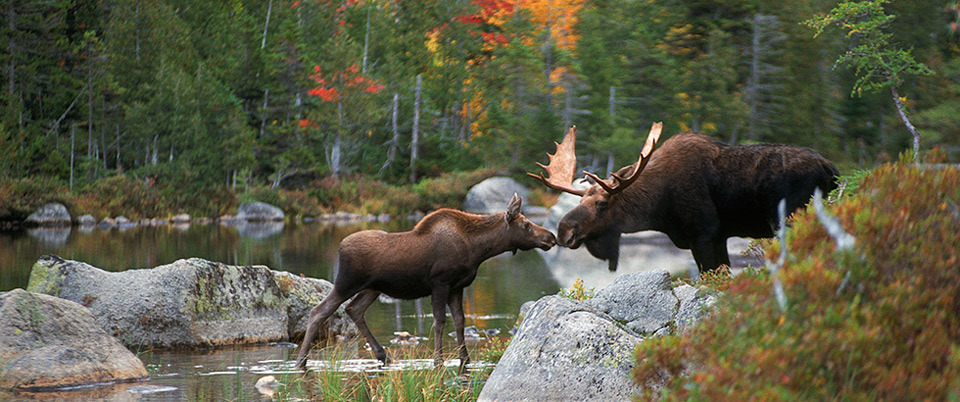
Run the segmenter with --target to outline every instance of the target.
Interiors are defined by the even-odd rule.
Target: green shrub
[[[639,385],[667,381],[661,395],[644,394],[668,399],[731,400],[775,399],[780,400],[877,400],[957,399],[960,395],[960,242],[960,169],[929,169],[903,162],[882,166],[863,176],[856,194],[845,196],[828,208],[858,241],[852,250],[840,252],[810,209],[797,214],[787,237],[789,257],[780,274],[788,300],[786,312],[781,312],[772,294],[770,276],[764,273],[734,276],[713,313],[697,327],[683,335],[648,339],[637,348],[634,376]],[[774,257],[781,246],[775,242],[767,249],[768,257]]]
[[[55,201],[62,202],[70,206],[70,198],[68,194],[68,188],[61,182],[51,177],[43,176],[39,177],[30,177],[19,180],[9,179],[0,179],[0,220],[19,221],[24,219],[38,207],[48,202]]]
[[[133,219],[156,217],[168,208],[168,204],[164,201],[160,191],[152,179],[139,180],[123,175],[117,175],[99,180],[81,190],[76,198],[77,214],[91,214],[98,218],[123,216]]]

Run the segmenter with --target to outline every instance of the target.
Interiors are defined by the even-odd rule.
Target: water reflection
[[[266,221],[250,222],[243,220],[239,220],[236,225],[236,229],[241,237],[257,239],[264,239],[282,233],[284,228],[284,221]]]
[[[71,227],[67,226],[68,227],[43,227],[27,229],[27,234],[41,245],[45,247],[54,248],[63,247],[66,243],[71,232]]]

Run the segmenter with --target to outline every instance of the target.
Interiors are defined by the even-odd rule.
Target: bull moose
[[[777,204],[785,198],[787,210],[792,211],[806,204],[817,187],[826,192],[836,188],[837,169],[831,162],[809,148],[769,144],[729,146],[703,135],[689,132],[678,134],[669,139],[654,153],[662,128],[662,123],[654,123],[636,163],[625,167],[604,179],[585,171],[593,184],[584,190],[571,187],[576,170],[575,142],[577,128],[571,127],[553,155],[549,155],[549,166],[536,163],[550,175],[527,173],[553,189],[581,196],[581,202],[561,219],[557,231],[558,245],[576,249],[583,243],[594,257],[608,261],[608,269],[615,271],[618,263],[621,233],[655,230],[665,233],[678,248],[691,250],[699,271],[711,270],[730,262],[726,244],[728,238],[734,236],[761,238],[772,237],[778,226]]]
[[[446,308],[449,306],[455,329],[462,369],[469,360],[464,338],[463,290],[475,280],[480,263],[503,252],[540,248],[547,251],[556,244],[556,238],[551,232],[531,222],[521,214],[521,198],[514,194],[505,212],[488,215],[477,215],[451,209],[440,209],[425,216],[410,232],[390,233],[377,230],[366,230],[349,235],[341,241],[339,248],[339,268],[333,290],[310,312],[306,333],[298,352],[297,365],[304,368],[307,354],[322,324],[343,303],[351,297],[356,296],[346,307],[346,311],[370,345],[377,359],[385,364],[389,363],[385,350],[375,339],[364,320],[364,312],[382,293],[397,299],[415,299],[431,295],[434,321],[435,360],[441,362],[442,333],[446,316]]]

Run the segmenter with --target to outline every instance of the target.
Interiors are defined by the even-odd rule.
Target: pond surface
[[[27,287],[31,268],[41,255],[54,254],[66,259],[80,261],[108,271],[154,267],[193,257],[235,265],[265,265],[274,270],[281,270],[332,281],[335,276],[338,243],[346,236],[362,229],[407,230],[414,226],[412,221],[396,220],[387,223],[370,222],[341,226],[312,223],[227,226],[212,224],[102,229],[88,228],[37,229],[14,232],[0,232],[0,291]],[[504,336],[513,327],[520,305],[571,286],[577,278],[582,278],[585,288],[601,288],[618,275],[652,269],[666,269],[674,273],[684,272],[694,265],[689,251],[676,249],[665,236],[652,232],[624,236],[619,272],[608,272],[605,262],[594,259],[583,248],[576,250],[554,248],[546,253],[536,250],[496,256],[483,264],[474,283],[465,291],[464,304],[467,326],[474,326],[481,331],[500,331]],[[0,394],[0,399],[145,400],[245,400],[261,398],[253,384],[263,375],[284,372],[296,351],[294,344],[276,344],[197,350],[148,351],[139,355],[152,374],[149,381],[60,393],[21,395]],[[405,331],[423,338],[430,338],[432,321],[429,300],[399,301],[382,299],[367,310],[366,319],[373,333],[388,349],[395,332]],[[371,354],[356,345],[340,358],[360,359],[342,369],[347,371],[370,366]],[[739,256],[747,241],[731,239],[730,250],[735,265],[757,264],[755,260]],[[445,336],[445,351],[449,355],[454,344],[453,339]],[[452,322],[448,319],[445,334],[452,331]],[[399,362],[414,367],[417,362]]]

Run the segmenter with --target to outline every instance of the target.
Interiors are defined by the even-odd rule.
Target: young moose
[[[442,334],[448,305],[454,322],[462,368],[469,359],[464,342],[464,317],[462,305],[463,291],[475,279],[480,263],[503,252],[540,248],[547,251],[557,242],[553,234],[528,220],[520,213],[521,199],[515,193],[506,212],[489,215],[476,215],[450,209],[440,209],[424,217],[410,232],[388,233],[376,230],[366,230],[349,235],[339,245],[339,270],[332,292],[311,310],[306,333],[297,356],[298,367],[305,367],[306,357],[321,325],[343,302],[356,295],[346,308],[346,312],[355,323],[370,345],[377,359],[385,363],[389,362],[384,348],[376,340],[365,323],[364,312],[382,293],[397,299],[415,299],[431,295],[434,319],[435,359],[441,361]]]

